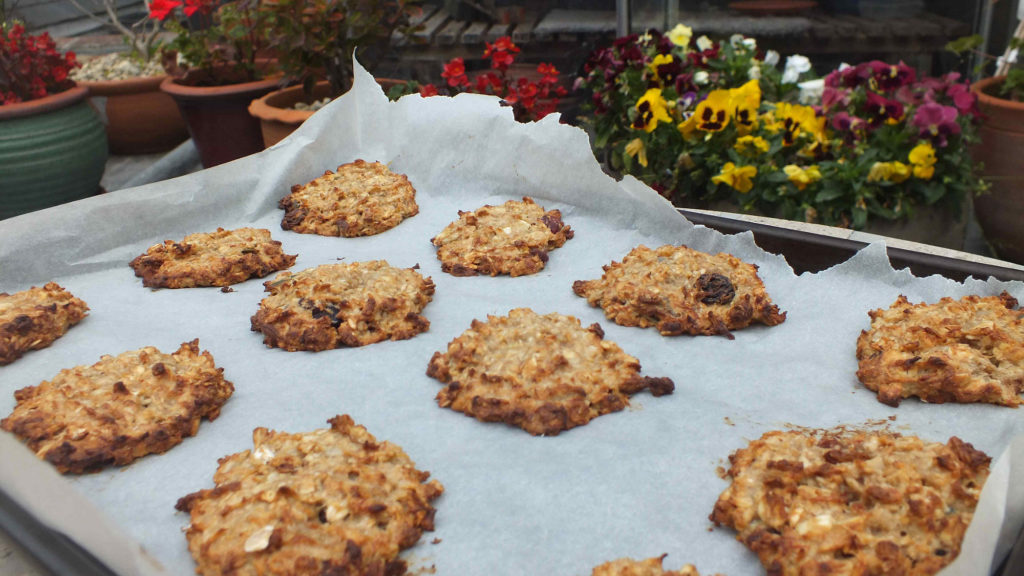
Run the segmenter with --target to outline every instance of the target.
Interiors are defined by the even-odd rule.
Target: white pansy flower
[[[765,55],[764,60],[764,64],[773,67],[779,63],[780,59],[780,54],[776,51],[772,50],[768,50]]]
[[[703,35],[697,39],[696,44],[697,49],[703,52],[709,49],[713,46],[713,42],[705,35]]]
[[[793,84],[797,82],[801,74],[811,70],[811,65],[810,61],[807,57],[796,54],[787,58],[781,80],[783,84]]]
[[[849,64],[844,62],[839,65],[838,70],[838,71],[842,71],[844,70],[853,67]]]
[[[709,74],[705,71],[702,70],[695,73],[693,79],[694,83],[698,85],[703,85],[708,83],[710,79]]]
[[[761,70],[760,65],[755,62],[748,71],[748,78],[752,80],[757,80],[761,78]]]
[[[684,47],[688,46],[693,34],[693,29],[680,23],[679,23],[668,33],[668,37],[673,44],[677,46]]]
[[[743,43],[744,37],[740,34],[733,34],[729,39],[729,44],[735,48],[741,46]]]
[[[798,86],[800,90],[799,95],[799,103],[805,105],[815,105],[820,104],[825,86],[824,79],[819,79],[800,82]]]
[[[747,49],[751,51],[755,51],[757,46],[756,39],[752,38],[744,38],[742,43]]]

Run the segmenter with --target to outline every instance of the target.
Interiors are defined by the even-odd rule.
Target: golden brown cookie
[[[540,316],[529,308],[517,308],[504,317],[488,316],[487,322],[473,321],[470,329],[449,343],[446,353],[436,352],[428,364],[427,375],[448,385],[437,394],[438,404],[488,422],[500,421],[520,427],[534,435],[557,435],[560,431],[583,425],[600,415],[624,409],[630,403],[627,396],[648,388],[655,397],[672,393],[675,384],[668,378],[641,377],[639,361],[621,350],[617,344],[603,339],[604,333],[596,323],[585,329],[577,318],[553,313]]]
[[[40,349],[48,346],[86,316],[89,309],[85,302],[77,298],[56,283],[50,282],[41,288],[35,287],[12,294],[0,293],[0,366],[12,363],[27,351]]]
[[[431,503],[444,492],[440,481],[428,481],[430,474],[419,470],[399,446],[376,440],[363,426],[355,425],[347,414],[329,419],[330,428],[294,434],[258,428],[253,431],[253,449],[223,457],[214,476],[215,488],[198,491],[180,499],[175,508],[190,513],[191,521],[186,533],[190,552],[197,563],[196,572],[206,576],[272,574],[279,576],[306,575],[404,575],[406,563],[398,558],[399,552],[414,545],[424,531],[433,531],[435,510]]]
[[[296,274],[285,272],[264,284],[269,295],[261,301],[259,310],[251,319],[252,330],[262,332],[266,346],[282,348],[289,351],[318,351],[347,346],[361,346],[389,339],[402,341],[429,329],[429,321],[419,314],[431,300],[435,286],[430,278],[423,278],[416,270],[394,268],[385,261],[369,261],[346,264],[330,264],[304,270]]]
[[[89,473],[110,465],[123,466],[147,454],[164,452],[196,433],[203,417],[213,421],[233,391],[233,384],[223,379],[223,369],[215,367],[213,357],[206,350],[200,353],[197,340],[183,343],[177,352],[165,355],[152,346],[114,356],[104,355],[96,364],[63,370],[51,380],[15,391],[16,405],[11,415],[0,421],[0,427],[18,436],[41,458],[52,463],[61,473]]]
[[[459,219],[446,227],[430,241],[438,248],[437,255],[442,264],[442,270],[456,276],[470,276],[479,274],[519,276],[533,274],[543,269],[548,259],[548,252],[560,247],[574,235],[572,229],[562,222],[560,210],[546,211],[529,197],[525,197],[520,201],[508,201],[499,206],[486,205],[472,212],[459,211]]]
[[[878,401],[896,407],[904,397],[916,396],[931,403],[957,402],[962,403],[983,402],[1015,407],[1021,403],[1020,393],[1024,391],[1024,310],[1017,309],[1017,300],[1004,291],[1000,296],[987,297],[969,296],[956,300],[947,297],[934,304],[911,304],[902,294],[888,310],[879,309],[869,312],[871,323],[869,330],[863,331],[857,341],[858,377],[866,387],[877,392]]]
[[[709,519],[737,530],[737,539],[757,554],[768,573],[780,576],[814,574],[900,574],[906,576],[933,574],[956,558],[988,473],[990,458],[954,436],[945,445],[881,430],[849,430],[842,429],[771,431],[730,456],[732,484],[721,494]]]
[[[294,264],[297,256],[284,254],[280,242],[272,240],[270,233],[267,229],[242,228],[233,230],[218,229],[212,233],[197,233],[188,235],[180,242],[167,240],[162,244],[153,245],[143,254],[132,260],[130,265],[145,287],[184,288],[210,286],[227,286],[287,268]]]
[[[620,325],[646,328],[653,326],[665,337],[683,334],[702,335],[722,334],[732,338],[730,331],[746,327],[756,322],[772,326],[782,323],[787,315],[771,302],[757,271],[757,266],[745,263],[732,255],[722,253],[711,255],[682,246],[665,245],[653,250],[641,245],[629,252],[621,263],[613,262],[605,267],[601,279],[574,282],[573,291],[594,306],[603,308],[607,317]]]
[[[643,560],[636,560],[629,558],[624,558],[602,564],[594,568],[591,576],[701,576],[696,568],[690,564],[685,565],[677,571],[667,571],[661,566],[665,556],[650,558]]]
[[[305,184],[292,186],[291,193],[279,200],[279,207],[285,211],[281,225],[283,229],[306,234],[351,237],[374,235],[395,227],[405,219],[418,214],[414,188],[405,175],[392,172],[387,166],[378,162],[366,162],[361,159],[338,167],[336,172],[327,171],[324,175]]]

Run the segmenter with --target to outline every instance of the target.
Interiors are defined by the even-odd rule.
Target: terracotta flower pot
[[[89,89],[91,100],[105,121],[110,153],[124,155],[150,154],[171,150],[189,137],[188,130],[173,98],[159,89],[166,75],[117,80],[78,82]]]
[[[88,88],[77,86],[66,91],[29,102],[0,106],[0,219],[88,197],[97,194],[108,156],[106,135],[99,117],[88,101]]]
[[[974,197],[975,213],[986,238],[1001,258],[1024,264],[1024,169],[1020,163],[1021,152],[1024,148],[1024,103],[1002,99],[991,95],[1004,78],[996,77],[980,81],[972,86],[972,90],[978,97],[979,108],[986,118],[979,130],[979,143],[972,151],[973,160],[984,163],[983,177],[991,186],[990,192]]]
[[[175,100],[185,120],[200,156],[203,166],[207,168],[234,160],[261,151],[264,147],[259,121],[248,113],[248,106],[252,100],[277,89],[280,80],[276,77],[252,82],[222,86],[186,86],[179,83],[176,78],[168,77],[161,83],[160,88]]]
[[[264,146],[270,147],[286,137],[315,112],[308,110],[295,110],[294,105],[301,102],[309,103],[330,96],[330,85],[326,80],[315,84],[311,98],[306,96],[302,86],[294,86],[275,91],[251,102],[248,109],[253,117],[259,119]],[[392,87],[404,83],[399,80],[378,77],[377,81],[385,92]]]

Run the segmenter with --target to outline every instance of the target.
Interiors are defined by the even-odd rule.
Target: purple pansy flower
[[[912,121],[913,125],[918,128],[920,137],[928,139],[936,146],[944,148],[947,144],[947,136],[960,134],[961,129],[957,121],[958,113],[956,107],[946,106],[933,102],[929,102],[922,105],[918,110]]]

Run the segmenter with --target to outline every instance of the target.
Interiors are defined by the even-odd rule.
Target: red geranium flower
[[[148,17],[162,21],[176,8],[182,5],[181,0],[152,0],[150,4],[150,13]]]
[[[432,84],[428,84],[420,86],[419,90],[419,94],[423,97],[435,96],[439,94],[437,87]]]
[[[468,86],[469,82],[466,72],[463,58],[459,57],[453,59],[445,65],[441,76],[446,79],[449,86],[453,87]]]
[[[185,15],[190,17],[197,12],[203,15],[212,13],[213,7],[213,0],[185,0],[183,11]]]

